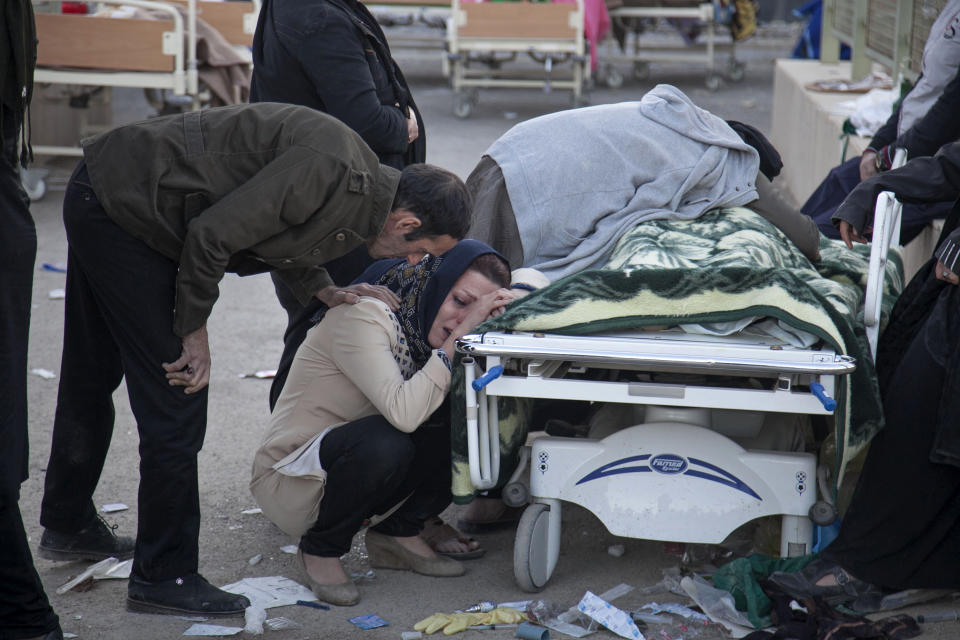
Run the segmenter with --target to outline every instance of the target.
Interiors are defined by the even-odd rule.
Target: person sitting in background
[[[687,96],[671,85],[658,85],[638,102],[628,102],[557,112],[518,124],[491,145],[466,181],[474,200],[473,222],[467,236],[488,242],[515,265],[540,269],[551,281],[582,270],[601,267],[625,231],[648,219],[692,219],[715,207],[750,206],[783,231],[811,261],[818,259],[819,234],[814,223],[780,201],[764,174],[776,176],[781,166],[779,155],[757,130],[739,123],[729,123],[693,104]]]
[[[773,574],[770,580],[795,597],[821,596],[840,603],[877,595],[881,589],[960,588],[960,419],[960,319],[960,141],[943,147],[935,156],[913,159],[903,167],[868,178],[854,189],[833,216],[845,243],[864,242],[879,192],[889,190],[906,202],[954,201],[932,259],[914,276],[897,301],[878,346],[877,369],[887,425],[873,440],[837,538],[802,572]],[[907,473],[893,473],[892,469],[905,469]]]
[[[437,555],[419,535],[425,522],[451,503],[449,419],[428,420],[443,402],[449,389],[454,341],[512,301],[507,261],[485,244],[468,239],[439,257],[428,256],[413,266],[401,260],[376,262],[358,279],[390,288],[399,295],[400,305],[396,312],[377,298],[363,298],[355,304],[328,309],[300,347],[253,464],[251,491],[266,516],[285,532],[300,538],[300,556],[313,592],[323,601],[346,606],[358,603],[360,594],[345,572],[339,558],[349,551],[353,536],[372,515],[389,514],[366,531],[366,545],[372,567],[412,570],[430,576],[457,576],[465,573],[461,562]]]
[[[832,170],[801,208],[801,212],[815,221],[823,234],[831,238],[839,238],[839,232],[832,222],[832,218],[839,205],[858,183],[890,168],[896,148],[906,149],[908,159],[932,155],[943,145],[960,139],[960,118],[955,117],[960,107],[960,0],[949,0],[932,26],[922,57],[922,73],[914,87],[904,96],[896,110],[874,136],[864,153],[858,158],[852,158]],[[904,206],[900,243],[906,244],[920,233],[931,220],[944,217],[950,210],[951,202],[930,201],[922,203],[908,203]]]

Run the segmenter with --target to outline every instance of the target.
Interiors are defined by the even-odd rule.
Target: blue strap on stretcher
[[[809,386],[812,393],[819,399],[826,410],[832,412],[836,409],[837,405],[836,400],[829,396],[826,392],[822,384],[815,382],[811,382]]]
[[[473,381],[472,384],[473,389],[478,392],[488,384],[503,374],[504,368],[500,364],[492,367],[484,374]]]

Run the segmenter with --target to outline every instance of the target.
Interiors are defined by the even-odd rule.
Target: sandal
[[[847,571],[836,564],[818,557],[801,570],[796,572],[777,572],[769,575],[769,581],[793,597],[802,598],[821,597],[832,605],[847,603],[867,599],[880,593],[877,587],[851,576]],[[825,585],[817,585],[821,579],[830,575],[835,576],[835,584]]]
[[[482,557],[486,552],[474,538],[464,535],[438,517],[427,520],[420,535],[427,543],[435,553],[459,560],[468,560]],[[468,551],[443,551],[444,545],[451,543],[459,543],[467,547]]]

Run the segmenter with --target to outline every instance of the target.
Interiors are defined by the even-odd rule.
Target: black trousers
[[[59,627],[58,618],[50,606],[33,562],[18,504],[20,483],[26,478],[28,466],[27,409],[27,350],[36,244],[36,234],[27,199],[11,157],[17,146],[19,118],[7,107],[1,107],[3,125],[0,164],[0,640],[10,640],[43,635]]]
[[[63,355],[50,461],[48,465],[41,517],[42,526],[61,532],[73,532],[89,524],[97,513],[92,499],[111,440],[114,423],[113,392],[125,377],[132,411],[136,419],[140,440],[140,476],[137,537],[133,573],[146,580],[162,580],[197,572],[200,516],[196,457],[201,448],[206,426],[207,390],[187,396],[181,388],[168,385],[161,363],[175,361],[182,351],[182,340],[172,332],[177,264],[122,230],[107,216],[90,185],[82,162],[67,188],[64,201],[64,221],[69,243]]]
[[[399,431],[380,415],[374,415],[336,428],[325,436],[319,450],[320,461],[327,474],[327,481],[316,522],[301,539],[300,545],[304,552],[323,557],[338,557],[348,552],[354,535],[370,516],[386,512],[406,497],[405,502],[387,518],[372,528],[385,535],[403,537],[414,536],[420,532],[426,519],[442,511],[451,501],[450,441],[448,425],[427,422],[410,435]]]
[[[305,338],[306,333],[314,324],[312,320],[316,313],[326,308],[318,299],[314,298],[305,306],[301,304],[275,272],[271,273],[277,297],[287,314],[288,324],[284,334],[284,348],[275,377],[272,383],[269,396],[269,406],[272,411],[281,393],[298,349]],[[374,261],[367,252],[366,247],[363,244],[348,254],[324,264],[323,266],[337,286],[344,286],[350,283],[362,273]]]
[[[929,324],[916,336],[893,375],[884,399],[886,426],[873,440],[849,508],[838,536],[824,551],[823,556],[839,564],[859,579],[891,589],[960,587],[960,467],[930,462],[939,402],[943,388],[944,370],[930,354],[926,346]]]

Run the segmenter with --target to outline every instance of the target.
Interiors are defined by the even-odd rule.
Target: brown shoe
[[[355,584],[350,579],[343,583],[329,584],[322,584],[317,582],[312,578],[307,570],[303,557],[303,551],[298,549],[297,556],[303,569],[312,592],[320,600],[338,606],[352,606],[357,604],[360,599],[360,594]]]
[[[368,529],[366,533],[366,546],[371,566],[377,568],[404,570],[411,570],[419,574],[438,577],[453,577],[465,575],[465,568],[460,562],[444,556],[427,557],[421,556],[406,549],[392,537]]]

